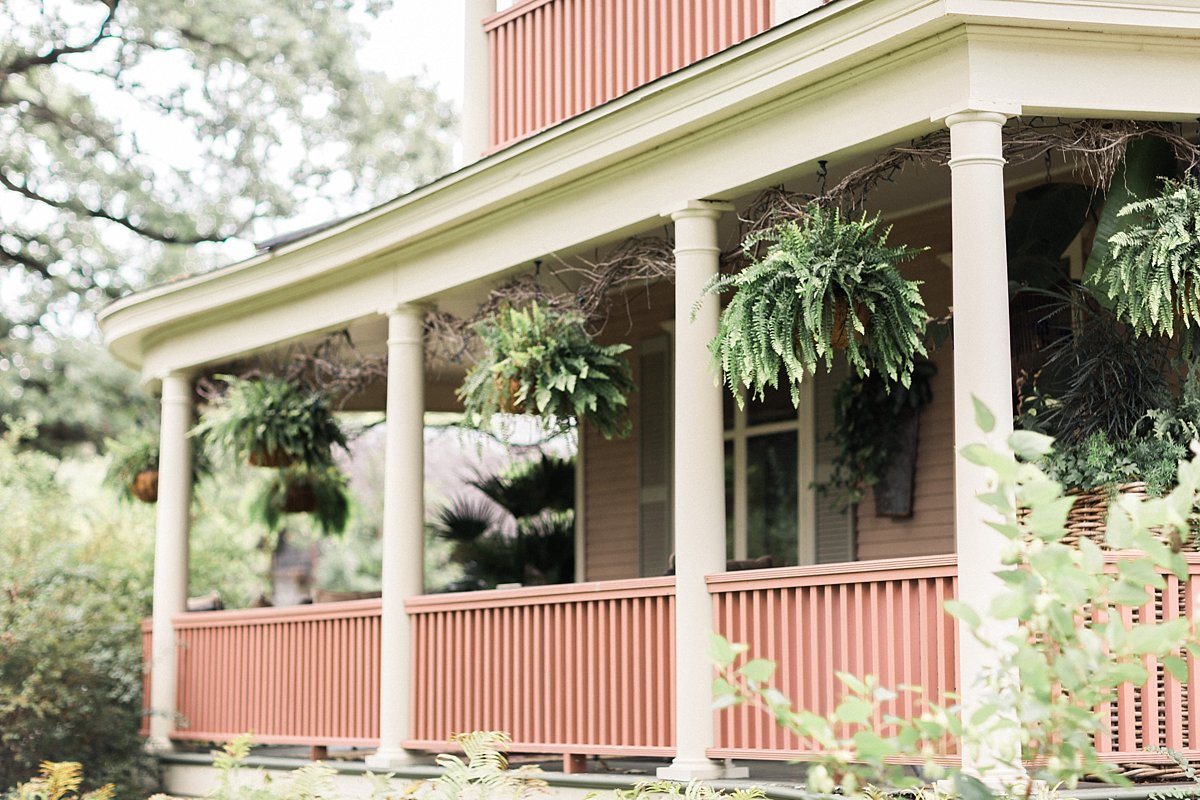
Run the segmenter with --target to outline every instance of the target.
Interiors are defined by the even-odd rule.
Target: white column
[[[972,397],[978,397],[996,418],[995,439],[1004,440],[1012,430],[1012,390],[1006,245],[1006,221],[1001,130],[1007,115],[993,111],[967,111],[946,117],[951,139],[953,268],[955,451],[984,437],[976,425]],[[995,514],[976,498],[988,489],[988,472],[958,456],[955,461],[955,511],[959,598],[983,612],[1004,586],[995,574],[1000,568],[1003,537],[985,524]],[[995,663],[995,657],[961,626],[958,639],[960,690],[966,719],[982,702],[978,681],[982,671]],[[996,766],[997,759],[1007,757],[1015,743],[990,741],[985,751],[963,755],[964,769],[997,784],[1016,776]],[[1011,624],[992,622],[986,637],[996,643],[1012,632]]]
[[[462,162],[469,165],[479,159],[490,143],[490,58],[488,38],[483,27],[483,19],[496,12],[496,0],[464,0],[464,96],[462,114]]]
[[[192,493],[192,440],[188,435],[193,419],[193,397],[191,380],[187,375],[173,372],[162,378],[159,470],[153,581],[152,632],[153,644],[151,668],[149,735],[146,747],[152,751],[170,750],[172,746],[169,736],[176,726],[177,645],[171,618],[187,609],[190,512]]]
[[[416,762],[417,756],[400,746],[410,732],[411,710],[410,624],[404,608],[404,598],[423,594],[424,476],[424,397],[423,314],[419,307],[404,304],[388,312],[389,320],[385,458],[382,541],[382,589],[380,700],[380,745],[377,752],[365,760],[373,768],[392,768]]]
[[[675,400],[674,405],[674,513],[676,586],[675,631],[676,756],[669,767],[658,769],[658,777],[684,781],[729,776],[723,765],[708,758],[705,752],[715,744],[712,705],[713,668],[707,658],[707,634],[713,627],[711,600],[704,579],[706,575],[725,571],[725,494],[722,387],[709,367],[710,355],[707,346],[717,333],[719,306],[717,297],[708,296],[692,318],[692,309],[704,286],[719,270],[718,220],[722,212],[733,209],[729,204],[697,200],[674,212],[676,271],[675,294],[676,322],[674,341]]]

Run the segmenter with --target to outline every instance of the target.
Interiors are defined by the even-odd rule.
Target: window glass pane
[[[747,399],[746,409],[748,426],[752,426],[796,419],[797,413],[791,402],[790,389],[786,384],[777,389],[767,388],[761,401]]]
[[[798,475],[797,471],[798,437],[794,431],[747,438],[747,498],[748,504],[747,537],[747,557],[752,558],[770,554],[776,566],[793,565],[798,563]]]
[[[733,430],[735,423],[736,405],[734,397],[727,386],[722,386],[723,412],[724,430]]]
[[[734,446],[732,441],[727,441],[724,445],[725,493],[726,539],[726,560],[732,559],[734,548],[735,514],[734,502],[735,484],[734,453]]]

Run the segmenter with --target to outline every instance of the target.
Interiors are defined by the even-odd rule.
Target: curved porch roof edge
[[[777,27],[528,138],[401,197],[307,237],[225,267],[139,292],[117,301],[102,311],[98,320],[110,352],[151,379],[162,369],[188,366],[165,357],[148,373],[147,352],[161,343],[219,318],[250,314],[270,300],[277,303],[351,276],[386,271],[401,249],[415,252],[473,234],[468,227],[490,217],[511,219],[513,212],[585,179],[722,126],[753,124],[752,109],[786,99],[817,84],[844,85],[855,68],[924,42],[940,47],[969,24],[1068,30],[1128,29],[1168,36],[1188,36],[1200,45],[1200,5],[1193,3],[1150,9],[1123,2],[1079,4],[1068,1],[1015,4],[993,0],[843,0]],[[431,281],[404,279],[377,280],[375,311],[420,298]],[[976,95],[970,75],[955,76],[944,102],[968,102]],[[670,208],[640,209],[642,222],[650,222]],[[910,113],[887,130],[911,130],[915,119]],[[493,274],[522,262],[491,264]],[[923,110],[926,128],[933,126],[927,106]],[[772,175],[764,171],[752,179],[767,181]],[[1012,4],[1025,17],[1014,18]],[[747,187],[734,181],[727,188]]]

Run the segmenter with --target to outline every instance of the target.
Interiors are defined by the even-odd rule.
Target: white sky
[[[366,65],[380,69],[394,76],[417,73],[425,70],[437,84],[443,97],[452,100],[460,111],[463,97],[463,38],[464,24],[462,3],[458,0],[394,0],[394,7],[373,24],[370,44],[363,51],[362,60]]]

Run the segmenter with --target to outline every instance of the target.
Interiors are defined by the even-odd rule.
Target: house
[[[403,766],[456,731],[483,728],[511,731],[517,751],[562,754],[569,769],[589,754],[663,757],[669,778],[709,778],[725,774],[724,759],[788,759],[807,750],[750,710],[711,711],[706,632],[714,628],[781,662],[781,688],[807,708],[829,709],[838,669],[963,693],[966,703],[985,654],[940,611],[951,595],[981,606],[994,590],[999,543],[985,524],[980,471],[954,456],[955,445],[976,439],[970,398],[1009,408],[1013,387],[1004,219],[1016,193],[1067,171],[1061,161],[1005,165],[1005,137],[1031,120],[1151,120],[1193,127],[1200,110],[1200,3],[1052,0],[841,0],[822,6],[778,0],[524,0],[499,13],[488,0],[468,0],[467,167],[371,211],[265,250],[247,261],[128,297],[105,310],[100,322],[111,351],[162,392],[162,438],[149,687],[151,743],[165,751],[177,740],[219,740],[248,729],[262,742],[378,746],[370,765]],[[674,244],[675,280],[625,288],[603,336],[632,344],[634,436],[610,442],[583,427],[578,495],[577,584],[422,597],[422,414],[455,408],[456,373],[426,361],[422,325],[430,308],[467,315],[497,283],[549,263],[595,260],[632,237],[666,235]],[[737,411],[714,380],[707,345],[716,331],[718,307],[712,298],[690,313],[752,202],[771,186],[812,193],[903,143],[948,131],[944,163],[911,167],[872,191],[867,206],[894,226],[893,239],[930,249],[908,267],[934,316],[954,310],[954,343],[935,353],[934,401],[922,414],[912,517],[878,518],[867,501],[845,514],[808,488],[830,463],[826,440],[835,374],[804,383],[798,411],[776,398]],[[187,456],[197,374],[318,338],[346,330],[361,349],[387,354],[388,381],[356,402],[388,413],[383,600],[185,615],[190,489]],[[1197,687],[1165,679],[1121,695],[1106,752],[1117,761],[1158,743],[1200,756]],[[726,573],[727,552],[737,558],[771,554],[781,567]],[[677,575],[661,574],[672,551]]]

